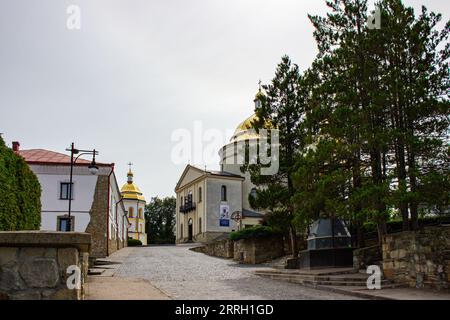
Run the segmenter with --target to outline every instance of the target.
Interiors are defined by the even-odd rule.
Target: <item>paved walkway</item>
[[[300,299],[357,299],[357,298],[341,294],[313,289],[294,284],[268,279],[264,279],[252,273],[260,267],[241,265],[229,260],[212,257],[189,250],[189,245],[177,246],[129,247],[121,250],[122,263],[115,273],[113,279],[117,277],[124,279],[142,279],[173,299],[241,299],[245,300],[266,299]],[[148,298],[146,292],[142,292],[133,299],[143,299]],[[113,255],[110,259],[116,259]]]

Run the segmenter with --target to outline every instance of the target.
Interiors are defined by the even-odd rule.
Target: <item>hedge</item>
[[[30,230],[39,230],[41,222],[41,187],[37,178],[23,158],[18,155],[5,145],[4,141],[0,136],[0,231]]]
[[[279,232],[274,231],[271,227],[259,225],[255,225],[257,226],[250,227],[239,231],[233,232],[229,235],[230,240],[237,241],[237,240],[255,238],[261,238],[268,237],[279,234]]]
[[[442,215],[444,216],[427,217],[419,218],[419,226],[423,226],[443,224],[450,224],[450,215]],[[402,231],[403,224],[402,220],[392,220],[387,222],[387,232],[390,233],[398,232]],[[371,233],[377,231],[377,226],[375,222],[366,222],[363,227],[364,233]]]
[[[139,240],[135,239],[128,239],[128,246],[141,246],[142,244],[143,243]]]

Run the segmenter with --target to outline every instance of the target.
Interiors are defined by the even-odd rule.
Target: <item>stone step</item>
[[[341,274],[329,275],[325,274],[321,274],[299,273],[287,272],[280,270],[274,270],[276,269],[269,271],[261,271],[259,270],[255,271],[255,274],[260,275],[275,275],[286,276],[299,277],[319,279],[328,279],[332,278],[339,279],[347,279],[366,280],[369,276],[370,275],[363,273]]]
[[[99,275],[103,274],[103,272],[107,269],[97,268],[92,268],[88,269],[88,275]]]
[[[270,274],[258,274],[261,276],[267,278],[301,284],[316,286],[346,286],[366,288],[366,279],[358,278],[343,278],[319,279],[311,277],[295,276],[290,275]],[[394,285],[389,281],[384,279],[385,280],[381,280],[381,284],[382,288],[389,288]]]
[[[275,277],[284,278],[301,279],[315,281],[339,281],[362,282],[366,282],[368,277],[366,276],[356,276],[352,277],[348,276],[344,277],[322,276],[300,275],[292,275],[286,274],[272,273],[274,274],[268,273],[255,273],[258,275],[265,277]]]
[[[301,269],[276,269],[270,268],[272,269],[263,269],[255,271],[258,273],[278,273],[282,274],[303,275],[320,276],[335,275],[356,274],[354,269],[350,268],[341,268],[319,269],[315,270]]]

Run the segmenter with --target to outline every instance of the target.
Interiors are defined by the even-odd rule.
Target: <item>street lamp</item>
[[[92,162],[88,165],[89,172],[94,175],[98,174],[99,169],[95,161],[95,156],[99,153],[95,150],[85,150],[75,149],[73,141],[70,148],[65,150],[71,152],[70,172],[69,191],[69,199],[68,218],[68,222],[66,227],[66,231],[71,231],[71,207],[72,197],[73,175],[73,167],[76,162],[81,155],[92,154],[93,156]],[[78,154],[78,156],[74,159],[74,154]]]

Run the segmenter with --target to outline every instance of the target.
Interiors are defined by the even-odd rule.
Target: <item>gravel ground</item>
[[[295,284],[268,279],[264,279],[252,274],[259,266],[251,266],[241,265],[229,260],[209,256],[189,250],[189,246],[159,246],[127,248],[123,249],[129,253],[116,273],[117,276],[124,277],[141,278],[146,280],[175,299],[192,299],[196,300],[223,299],[240,299],[247,300],[264,299],[283,300],[294,299],[298,300],[321,299],[356,299],[356,298],[340,294],[318,290]]]

